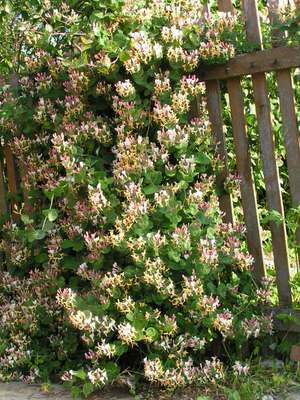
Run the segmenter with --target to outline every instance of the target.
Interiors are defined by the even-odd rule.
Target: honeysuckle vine
[[[29,204],[24,204],[21,192],[16,199],[15,221],[8,216],[3,217],[0,246],[3,261],[0,271],[0,379],[21,379],[31,382],[59,377],[73,387],[73,395],[87,394],[112,382],[132,383],[142,375],[148,381],[167,388],[204,383],[224,379],[224,360],[230,361],[236,374],[245,374],[249,370],[241,362],[244,343],[249,341],[259,347],[258,337],[272,334],[272,318],[262,312],[269,299],[269,280],[256,287],[251,272],[253,261],[246,248],[244,226],[223,224],[218,204],[215,177],[221,167],[210,131],[206,110],[204,86],[194,74],[201,64],[223,62],[233,55],[240,33],[238,17],[213,13],[208,15],[199,0],[113,1],[73,1],[8,2],[7,12],[15,16],[13,29],[16,37],[18,70],[16,85],[10,85],[11,77],[3,80],[0,111],[2,144],[10,146],[22,171],[22,184],[29,196]],[[198,116],[191,118],[189,111],[196,96],[198,100]]]

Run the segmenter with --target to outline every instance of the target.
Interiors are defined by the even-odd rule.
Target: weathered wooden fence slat
[[[21,183],[21,187],[23,195],[24,208],[25,212],[29,212],[32,210],[29,198],[29,193],[26,186],[25,182],[27,170],[26,166],[23,162],[22,165],[19,166],[19,171]]]
[[[253,87],[256,110],[259,134],[265,184],[266,188],[267,205],[270,212],[275,211],[279,214],[282,220],[281,222],[270,221],[274,262],[276,267],[277,281],[280,303],[283,305],[291,305],[291,293],[289,283],[289,265],[287,239],[284,218],[284,214],[278,170],[276,162],[275,147],[274,143],[270,112],[270,105],[267,90],[266,76],[260,74],[253,76]]]
[[[7,212],[6,193],[6,189],[4,179],[4,174],[3,163],[1,159],[0,162],[0,216],[2,216],[6,214]]]
[[[299,133],[295,110],[294,93],[292,85],[290,70],[277,71],[277,80],[282,120],[284,140],[286,151],[289,180],[291,194],[293,206],[296,208],[300,205],[300,156]],[[300,228],[298,228],[296,236],[297,243],[299,247],[299,256],[300,254]]]
[[[243,96],[240,79],[234,78],[227,81],[227,85],[231,110],[232,125],[233,131],[237,168],[240,180],[242,204],[247,232],[247,239],[249,251],[254,258],[255,262],[255,267],[254,274],[258,282],[266,275],[264,263],[264,259],[258,214],[257,207],[256,193],[251,170],[251,162],[249,150],[249,143],[246,128],[246,122],[244,112]]]
[[[18,189],[17,173],[15,163],[14,157],[10,147],[6,144],[4,147],[4,152],[6,163],[7,174],[8,190],[9,192],[12,196],[14,198],[17,193]],[[15,219],[17,217],[14,211],[15,200],[13,199],[11,201],[11,209],[12,215]]]
[[[221,93],[220,86],[218,81],[211,81],[206,83],[207,101],[207,106],[212,130],[217,146],[217,152],[223,164],[223,169],[217,177],[217,185],[220,191],[224,190],[224,183],[229,174],[228,167],[228,159],[223,128],[223,123],[221,99]],[[234,219],[232,199],[230,194],[225,192],[220,194],[219,197],[220,208],[224,215],[223,220],[227,223],[233,223]]]
[[[235,56],[226,63],[221,65],[211,66],[201,66],[197,73],[200,79],[204,81],[229,79],[229,78],[253,74],[263,72],[271,72],[300,66],[300,47],[276,47],[278,48],[273,48]]]
[[[247,240],[249,251],[254,258],[255,263],[254,268],[254,276],[259,283],[266,274],[260,229],[257,206],[256,193],[253,180],[251,168],[251,162],[249,148],[249,144],[246,127],[246,122],[244,112],[244,107],[243,96],[240,77],[232,78],[227,80],[227,86],[231,111],[232,128],[233,132],[236,158],[238,174],[241,181],[240,185],[243,211],[247,230]],[[234,13],[235,11],[231,0],[219,0],[218,5],[219,11]]]
[[[299,132],[294,97],[294,92],[290,69],[276,71],[276,76],[282,121],[283,134],[286,154],[290,189],[293,207],[297,208],[300,204],[300,153]],[[282,1],[276,0],[270,0],[268,6],[270,19],[272,23],[279,23],[279,18],[280,8],[282,4]],[[274,29],[273,32],[273,46],[275,47],[283,43],[285,37],[284,33]],[[298,258],[300,261],[300,225],[296,232],[296,241],[298,248]]]
[[[234,12],[234,8],[231,0],[218,0],[218,7],[219,11],[224,12],[232,13]]]
[[[242,4],[244,13],[245,21],[246,32],[249,43],[255,45],[258,49],[263,50],[261,28],[259,20],[258,7],[257,0],[242,0]]]
[[[286,230],[284,219],[284,214],[278,170],[276,160],[275,149],[271,119],[271,110],[267,87],[266,77],[264,73],[257,73],[252,76],[254,100],[255,104],[260,142],[261,155],[262,159],[265,184],[266,188],[267,204],[270,212],[275,211],[280,215],[282,222],[272,221],[270,223],[274,261],[276,268],[276,277],[280,304],[286,306],[292,305],[291,291],[289,281],[289,263]],[[244,0],[243,4],[246,21],[246,29],[249,42],[262,48],[262,40],[256,0]]]

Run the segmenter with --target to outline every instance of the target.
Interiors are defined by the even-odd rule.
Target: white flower
[[[128,80],[116,82],[118,83],[114,86],[116,86],[116,90],[119,96],[123,97],[127,97],[132,96],[135,94],[135,88],[131,82],[127,79]]]
[[[249,371],[249,365],[245,364],[243,366],[240,361],[236,361],[232,367],[235,375],[247,375]]]
[[[100,386],[101,384],[101,386],[105,385],[108,381],[108,378],[106,370],[98,368],[94,370],[88,372],[88,377],[90,380],[92,384]]]
[[[119,336],[120,339],[127,344],[134,344],[136,335],[137,333],[136,329],[129,323],[123,323],[118,326],[118,330]]]
[[[113,357],[116,353],[116,349],[115,345],[108,343],[104,342],[106,341],[104,339],[101,344],[98,344],[96,348],[97,354],[99,354],[101,356],[106,356],[109,358]]]
[[[153,50],[155,57],[159,59],[160,58],[162,58],[163,54],[163,50],[162,46],[159,43],[155,43],[153,46]]]

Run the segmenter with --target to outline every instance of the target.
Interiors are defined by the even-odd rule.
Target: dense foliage
[[[0,275],[0,375],[1,379],[47,380],[59,375],[73,386],[73,394],[88,393],[114,380],[128,383],[142,375],[149,381],[170,388],[223,378],[223,363],[230,352],[235,360],[243,356],[243,344],[251,338],[272,333],[272,319],[261,312],[261,306],[268,301],[268,280],[258,289],[251,276],[252,259],[246,249],[243,227],[223,224],[218,205],[215,178],[221,167],[210,132],[205,109],[204,87],[193,74],[202,63],[224,62],[242,47],[242,30],[238,17],[217,14],[207,15],[198,0],[166,1],[81,1],[38,1],[6,2],[2,12],[2,29],[10,44],[1,51],[3,73],[15,72],[11,86],[11,77],[3,79],[1,102],[1,141],[13,150],[21,171],[24,193],[16,197],[15,219],[3,219],[0,245],[3,257]],[[189,115],[191,103],[197,97],[197,115]],[[236,373],[245,373],[248,369],[238,362],[234,366]]]

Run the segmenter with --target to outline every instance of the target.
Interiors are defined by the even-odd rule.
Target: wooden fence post
[[[251,168],[251,162],[249,150],[249,144],[245,121],[243,95],[241,85],[240,78],[232,78],[227,81],[227,85],[231,110],[234,141],[237,165],[238,173],[241,181],[240,185],[243,211],[247,230],[247,239],[249,251],[254,258],[254,275],[258,283],[266,275],[259,220],[258,215],[256,193]]]
[[[258,283],[266,275],[259,220],[257,208],[256,193],[253,181],[251,167],[251,163],[244,111],[244,103],[240,77],[232,78],[227,80],[227,86],[229,97],[231,112],[232,125],[238,173],[241,180],[240,185],[243,211],[247,230],[247,241],[249,251],[254,258],[254,275]],[[231,0],[218,0],[218,6],[220,11],[234,13],[234,8]]]
[[[14,197],[16,196],[18,190],[17,185],[17,174],[14,157],[10,147],[8,146],[10,145],[5,145],[4,148],[4,153],[6,161],[7,177],[8,186],[8,190],[12,195]],[[11,202],[11,211],[13,219],[18,219],[18,215],[14,212],[14,207],[16,203],[14,198],[13,198]]]
[[[229,174],[228,166],[227,153],[224,134],[223,127],[223,123],[221,99],[221,93],[219,81],[212,80],[206,83],[207,103],[208,112],[213,134],[217,145],[217,151],[223,163],[223,168],[221,172],[217,177],[217,187],[222,191],[224,187],[224,183]],[[221,193],[219,196],[219,200],[220,208],[223,213],[223,218],[224,222],[233,224],[234,220],[233,207],[231,196],[229,193]]]
[[[277,222],[273,221],[270,223],[272,238],[273,252],[276,269],[276,277],[280,304],[284,306],[289,306],[292,304],[291,291],[289,281],[289,267],[288,250],[283,206],[280,187],[278,170],[276,162],[275,149],[272,129],[270,104],[268,96],[266,77],[264,73],[258,73],[252,75],[253,88],[260,141],[261,154],[263,165],[263,169],[266,187],[267,200],[269,211],[275,211],[282,217],[282,222]],[[256,0],[243,0],[243,5],[246,21],[246,28],[248,41],[262,50],[262,40]]]
[[[279,96],[283,130],[284,142],[286,150],[287,162],[289,176],[289,180],[292,202],[295,208],[300,205],[300,155],[299,132],[295,108],[294,93],[291,76],[291,69],[284,69],[276,72],[276,76]],[[283,5],[281,0],[269,0],[268,3],[270,22],[273,23],[279,22],[279,18],[280,6]],[[284,44],[284,33],[277,30],[273,30],[273,46],[276,47]],[[298,248],[298,263],[300,259],[300,225],[296,232],[296,241]]]
[[[0,161],[0,217],[6,214],[7,212],[6,193],[6,191],[4,179],[4,174],[3,163],[1,159]]]

